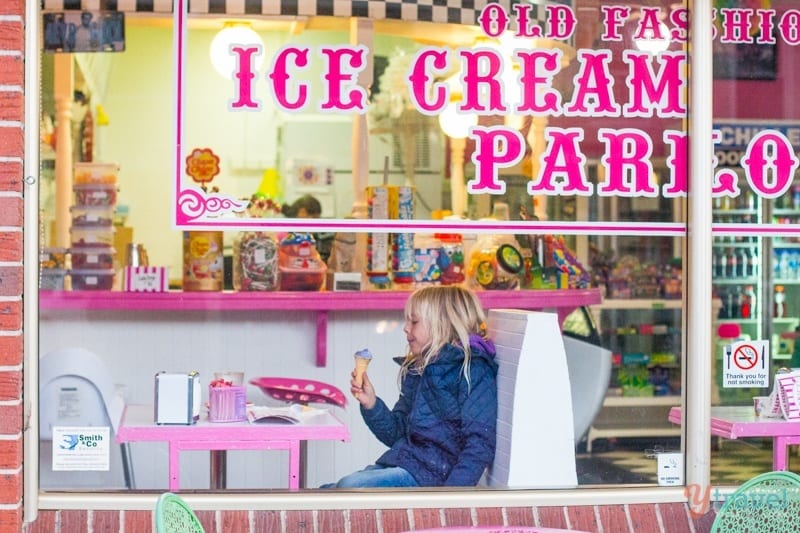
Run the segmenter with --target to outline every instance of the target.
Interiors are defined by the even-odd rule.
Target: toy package
[[[317,291],[323,288],[327,268],[316,249],[314,238],[309,233],[290,233],[280,241],[278,260],[281,290],[296,291]]]

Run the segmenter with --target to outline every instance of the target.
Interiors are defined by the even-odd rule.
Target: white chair
[[[67,471],[53,470],[52,458],[53,446],[53,427],[110,427],[111,451],[115,448],[114,440],[124,407],[124,400],[115,390],[112,377],[105,364],[96,354],[82,348],[69,348],[48,353],[39,360],[39,392],[40,472],[42,489],[106,488],[135,488],[130,451],[127,444],[120,445],[121,453],[110,453],[108,471]]]
[[[484,482],[491,487],[524,488],[569,488],[577,486],[577,476],[575,456],[575,432],[571,388],[566,354],[557,315],[553,313],[534,312],[514,310],[490,310],[488,318],[489,333],[497,348],[498,376],[498,411],[497,444],[494,463],[487,471]]]

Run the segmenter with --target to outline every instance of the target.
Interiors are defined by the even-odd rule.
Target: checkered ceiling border
[[[319,16],[360,17],[375,19],[390,19],[474,25],[481,10],[489,3],[500,3],[511,13],[511,6],[524,0],[242,0],[189,0],[189,13],[194,14],[292,16]],[[42,0],[42,9],[46,11],[85,10],[100,10],[151,13],[172,13],[173,0]],[[562,1],[533,0],[526,3],[533,3],[532,15],[537,21],[544,20],[543,4],[566,3]]]

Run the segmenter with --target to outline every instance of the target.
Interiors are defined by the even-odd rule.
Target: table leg
[[[300,453],[301,446],[305,442],[294,440],[290,442],[289,451],[289,489],[298,489],[300,486],[300,463],[301,462]]]
[[[210,450],[210,488],[213,490],[221,490],[226,488],[227,466],[227,459],[226,450]]]
[[[307,441],[303,440],[299,442],[299,460],[298,483],[300,488],[306,488],[307,462]]]
[[[178,443],[171,441],[169,445],[169,488],[171,492],[176,492],[179,488],[179,448]]]
[[[778,471],[782,471],[787,470],[787,450],[789,442],[786,437],[776,436],[773,441],[773,470]]]

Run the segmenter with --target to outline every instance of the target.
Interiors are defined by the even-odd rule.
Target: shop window
[[[274,54],[288,44],[308,48],[310,64],[293,81],[307,81],[309,102],[324,100],[325,57],[319,47],[346,46],[352,37],[344,20],[314,16],[304,29],[279,19],[255,16],[247,21],[259,36],[264,57],[251,90],[257,109],[233,110],[236,82],[212,69],[208,51],[223,19],[188,17],[180,101],[173,87],[177,66],[171,53],[176,30],[169,17],[126,14],[125,52],[112,54],[42,53],[43,167],[53,168],[42,193],[43,268],[40,355],[79,345],[104,361],[110,370],[112,395],[130,405],[153,404],[156,373],[201,373],[201,417],[214,373],[243,372],[247,378],[272,376],[323,381],[348,392],[351,354],[366,345],[386,357],[373,368],[388,404],[397,397],[395,356],[404,350],[400,295],[366,276],[366,251],[358,248],[353,281],[372,299],[395,299],[385,308],[319,304],[314,291],[337,280],[322,274],[294,279],[307,291],[284,297],[285,307],[263,303],[273,295],[242,288],[287,289],[266,275],[278,264],[262,265],[257,278],[241,271],[243,237],[262,253],[276,253],[277,233],[308,231],[321,239],[366,241],[371,225],[349,218],[369,216],[370,188],[413,187],[414,217],[392,215],[382,230],[406,229],[419,253],[409,271],[413,278],[426,264],[439,273],[413,283],[434,283],[447,273],[421,253],[463,247],[465,282],[507,305],[522,303],[535,289],[586,289],[599,296],[566,320],[564,329],[611,352],[594,419],[575,439],[578,485],[657,484],[656,462],[649,450],[680,450],[679,429],[667,419],[670,407],[679,406],[685,354],[682,263],[685,229],[685,192],[673,181],[685,162],[669,158],[678,140],[664,141],[663,132],[684,133],[683,86],[676,90],[674,108],[646,117],[621,111],[579,112],[580,105],[598,106],[593,97],[575,101],[576,83],[591,61],[577,51],[607,51],[614,83],[608,94],[624,106],[630,95],[624,50],[633,50],[632,34],[638,14],[620,27],[626,38],[552,39],[541,50],[556,50],[552,95],[574,112],[522,117],[484,113],[474,121],[482,129],[500,128],[523,143],[519,157],[499,174],[504,194],[471,194],[465,187],[481,180],[477,140],[445,135],[436,116],[420,112],[410,100],[403,75],[415,54],[427,47],[485,46],[485,35],[476,27],[406,21],[403,27],[375,22],[371,53],[382,59],[366,120],[367,157],[359,163],[352,155],[354,114],[320,112],[314,105],[291,113],[275,101],[267,74]],[[190,449],[181,453],[181,489],[285,487],[292,476],[288,451],[237,451],[227,455],[227,479],[218,479],[220,456]],[[301,478],[306,487],[317,487],[364,466],[364,458],[377,458],[384,449],[367,431],[351,399],[347,407],[328,407],[349,427],[350,441],[309,442],[302,454],[308,459]],[[132,466],[135,489],[164,490],[170,456],[162,443],[135,442],[118,467]],[[469,247],[515,247],[526,270],[510,272],[495,259],[493,281],[482,283],[470,265]],[[543,164],[556,176],[565,165],[574,170],[550,185],[569,179],[592,190],[588,194],[554,194],[530,188]],[[607,162],[606,150],[627,151],[651,142],[647,171]],[[321,203],[319,219],[282,218],[281,208],[308,193]],[[545,152],[568,148],[566,131],[583,135],[575,147],[582,162],[544,159]],[[73,163],[111,164],[104,173],[79,177]],[[174,300],[129,292],[133,274],[140,289],[170,290]],[[248,400],[265,404],[275,399],[244,380]],[[201,210],[220,209],[220,219],[190,218],[202,200]],[[601,12],[577,22],[600,35]],[[189,259],[201,248],[217,255],[205,264]],[[74,199],[64,203],[64,183],[75,185]],[[683,43],[675,39],[668,57],[679,58]],[[219,265],[230,267],[230,279],[212,274]],[[454,227],[452,214],[464,216],[463,232]],[[66,390],[62,405],[77,406]],[[457,73],[441,70],[437,82]],[[607,188],[613,179],[626,193]],[[187,232],[206,233],[194,242]],[[634,127],[637,136],[622,139]]]

